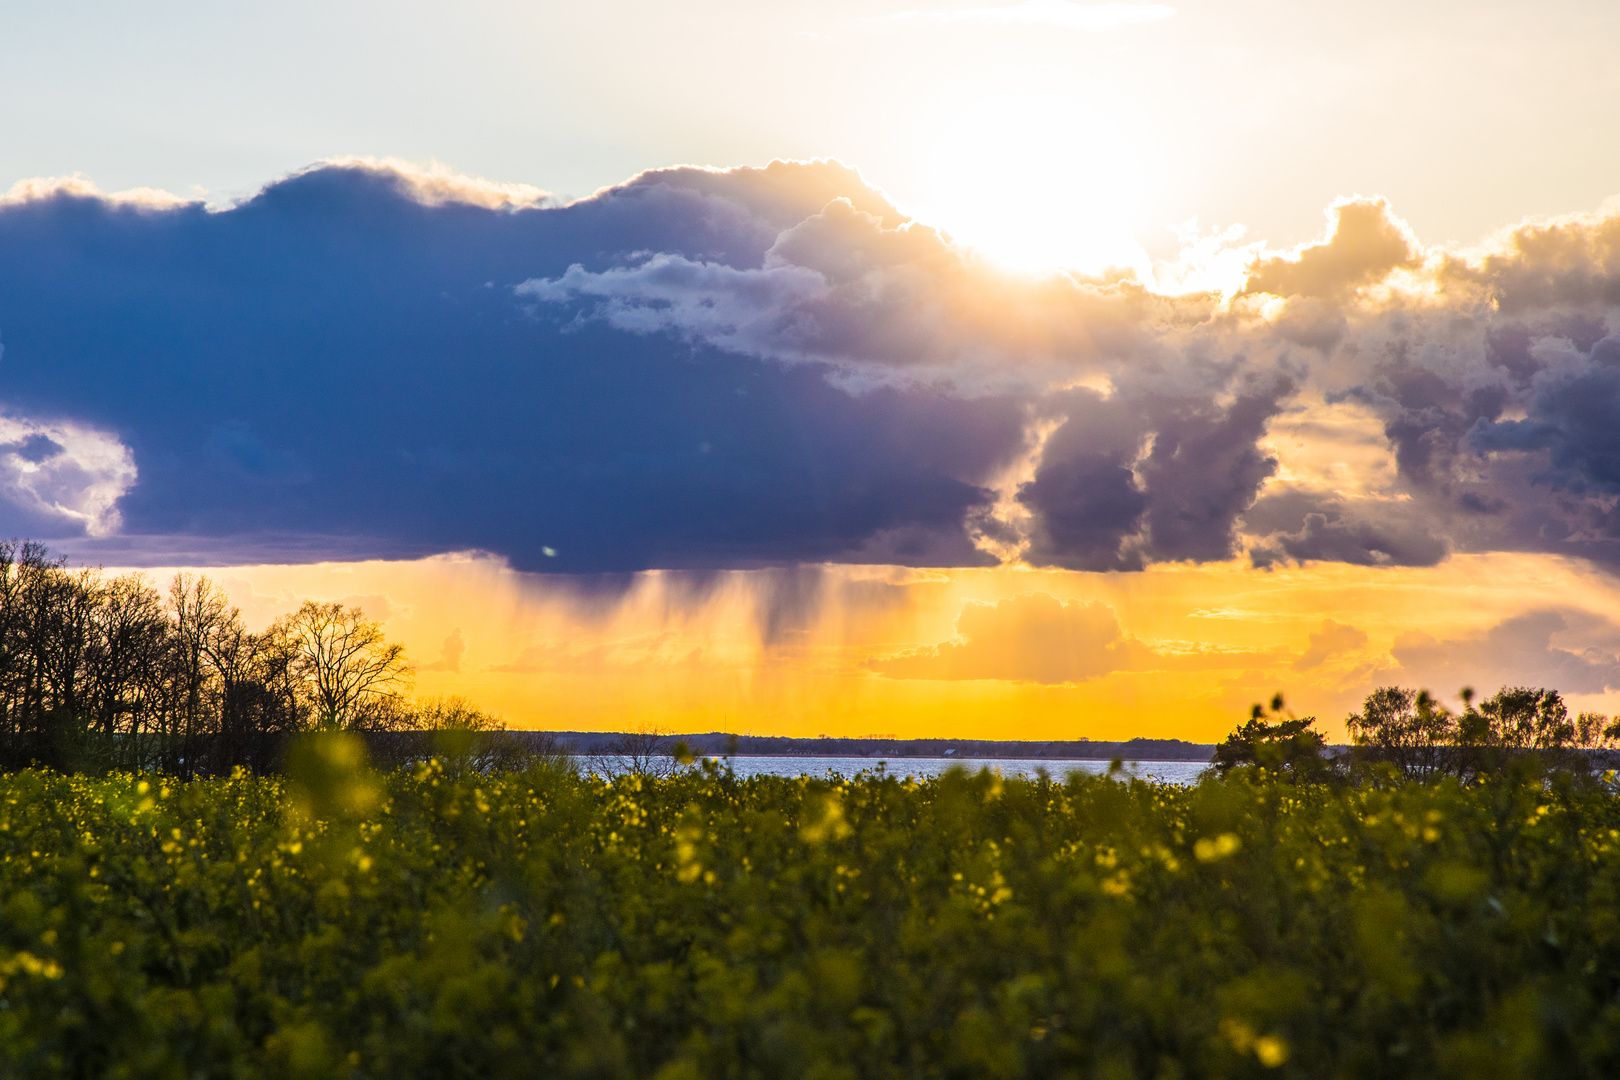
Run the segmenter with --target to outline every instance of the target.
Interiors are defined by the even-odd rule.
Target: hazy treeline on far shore
[[[922,738],[905,739],[887,735],[805,738],[711,733],[663,736],[670,745],[683,741],[694,756],[810,757],[891,759],[932,758],[1050,760],[1110,760],[1116,757],[1136,761],[1209,761],[1215,744],[1200,744],[1177,739],[1134,738],[1120,743],[1085,739],[1044,741]],[[610,755],[622,753],[624,733],[557,731],[552,733],[561,747],[582,755]]]

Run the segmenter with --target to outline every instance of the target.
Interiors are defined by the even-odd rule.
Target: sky
[[[1577,707],[1620,712],[1620,193],[1620,70],[1609,62],[1620,14],[1602,4],[902,3],[0,4],[0,310],[0,532],[42,540],[77,562],[164,576],[200,567],[261,627],[305,596],[358,603],[409,648],[423,693],[466,693],[522,727],[1022,738],[1217,737],[1277,690],[1332,735],[1374,686],[1555,686]]]

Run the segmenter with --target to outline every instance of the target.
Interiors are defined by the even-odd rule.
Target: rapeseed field
[[[662,777],[603,778],[553,766],[491,776],[431,762],[389,775],[367,770],[352,743],[332,738],[295,758],[288,777],[244,775],[182,783],[152,775],[72,776],[29,770],[0,778],[0,1073],[32,1077],[962,1077],[1611,1076],[1620,1074],[1620,806],[1605,783],[1512,771],[1475,785],[1411,783],[1378,773],[1358,783],[1295,783],[1249,768],[1184,789],[1112,777],[1016,780],[958,771],[924,782],[872,772],[850,779],[736,778],[713,764]]]

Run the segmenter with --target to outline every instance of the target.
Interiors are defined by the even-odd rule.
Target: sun
[[[1055,94],[1015,91],[981,98],[940,121],[930,148],[927,191],[917,215],[1008,268],[1034,272],[1057,269],[1096,273],[1118,266],[1146,270],[1147,259],[1135,237],[1134,224],[1149,182],[1141,142],[1101,110]]]

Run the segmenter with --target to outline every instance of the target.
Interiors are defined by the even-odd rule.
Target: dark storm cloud
[[[717,569],[839,561],[960,566],[1020,557],[1037,566],[1128,570],[1167,560],[1337,561],[1363,565],[1432,565],[1452,551],[1549,550],[1620,560],[1620,227],[1601,215],[1516,230],[1482,253],[1427,253],[1381,199],[1340,201],[1320,242],[1256,257],[1237,295],[1160,296],[1135,281],[1008,275],[905,216],[842,164],[778,162],[761,169],[656,171],[563,207],[534,190],[373,162],[312,168],[223,211],[158,196],[103,197],[79,183],[24,185],[0,202],[0,531],[76,540],[78,554],[123,562],[223,562],[407,556],[481,547],[524,567],[609,580],[639,568]],[[1383,489],[1294,472],[1271,435],[1279,420],[1346,405],[1374,418],[1394,467]]]
[[[1550,342],[1536,358],[1542,362],[1530,375],[1524,399],[1527,415],[1521,419],[1500,419],[1488,415],[1480,416],[1468,431],[1468,446],[1479,451],[1546,451],[1546,468],[1540,477],[1551,487],[1608,494],[1620,491],[1620,339],[1609,335],[1582,351],[1574,342]]]
[[[1337,562],[1365,566],[1433,566],[1444,560],[1449,553],[1447,540],[1430,532],[1430,524],[1408,503],[1381,504],[1368,501],[1357,502],[1290,487],[1278,487],[1257,500],[1244,515],[1245,529],[1258,540],[1250,548],[1251,561],[1258,567],[1318,561]]]
[[[65,417],[134,460],[133,474],[83,481],[113,491],[122,533],[93,549],[123,558],[402,556],[484,547],[529,568],[609,572],[655,566],[726,566],[845,559],[959,565],[989,562],[969,541],[963,521],[990,498],[982,481],[1023,445],[1023,402],[1004,395],[960,396],[928,387],[837,388],[817,364],[790,367],[667,335],[637,335],[523,302],[511,289],[524,280],[660,256],[757,269],[780,236],[841,196],[881,223],[901,217],[841,165],[781,165],[722,173],[682,169],[647,176],[564,209],[530,205],[377,166],[325,167],[292,177],[221,213],[193,204],[147,206],[58,188],[0,204],[0,328],[5,338],[3,400],[19,431],[0,455],[28,481],[38,460],[88,469],[30,417]],[[83,514],[50,520],[55,497],[10,498],[0,529],[59,537],[86,533]]]
[[[170,199],[102,197],[80,184],[34,185],[0,202],[0,329],[7,343],[2,400],[17,431],[6,449],[20,472],[0,529],[81,538],[79,553],[130,562],[389,557],[482,547],[525,568],[604,575],[651,567],[700,569],[831,561],[983,566],[1030,540],[996,508],[1015,496],[1030,513],[1035,563],[1130,568],[1158,559],[1224,559],[1235,550],[1234,522],[1272,468],[1257,443],[1288,382],[1259,376],[1225,345],[1187,362],[1177,327],[1207,320],[1212,298],[1170,301],[1130,282],[1034,281],[998,272],[902,214],[838,163],[776,163],[765,169],[657,171],[563,207],[538,192],[366,162],[312,168],[223,211]],[[1034,427],[1059,421],[1075,409],[1024,487],[994,489],[1033,445]],[[1089,371],[1111,379],[1117,390],[1094,400],[1048,389]],[[71,446],[50,433],[66,416],[82,436]],[[47,461],[57,488],[37,489]]]
[[[1223,406],[1212,402],[1178,403],[1159,421],[1153,444],[1139,468],[1148,495],[1147,524],[1153,552],[1157,558],[1202,561],[1225,559],[1237,553],[1232,523],[1252,503],[1263,482],[1276,471],[1277,462],[1256,445],[1293,386],[1279,379],[1266,385],[1240,386],[1232,402]]]
[[[1133,471],[1146,437],[1141,415],[1118,408],[1096,391],[1083,389],[1070,392],[1054,402],[1064,419],[1046,442],[1034,478],[1020,487],[1016,498],[1034,514],[1028,558],[1034,563],[1086,570],[1135,569],[1143,565],[1140,552],[1128,544],[1139,532],[1148,501]]]
[[[1029,559],[1034,563],[1078,569],[1137,569],[1149,562],[1169,560],[1211,561],[1229,558],[1236,552],[1235,519],[1252,504],[1263,482],[1275,471],[1276,461],[1256,445],[1292,387],[1285,379],[1207,387],[1204,395],[1171,397],[1126,383],[1106,398],[1092,391],[1073,391],[1064,397],[1066,418],[1048,440],[1033,479],[1019,488],[1017,500],[1034,513]],[[1228,403],[1219,404],[1216,397],[1228,390],[1235,392]]]
[[[1306,386],[1328,403],[1355,403],[1379,419],[1396,475],[1394,484],[1374,493],[1273,485],[1243,517],[1254,562],[1329,560],[1365,564],[1431,565],[1451,551],[1545,551],[1620,564],[1620,436],[1620,214],[1579,215],[1510,230],[1476,250],[1425,253],[1380,199],[1341,203],[1329,236],[1286,257],[1260,259],[1252,267],[1245,293],[1261,299],[1274,336],[1286,343],[1313,346],[1320,359],[1295,358]]]

